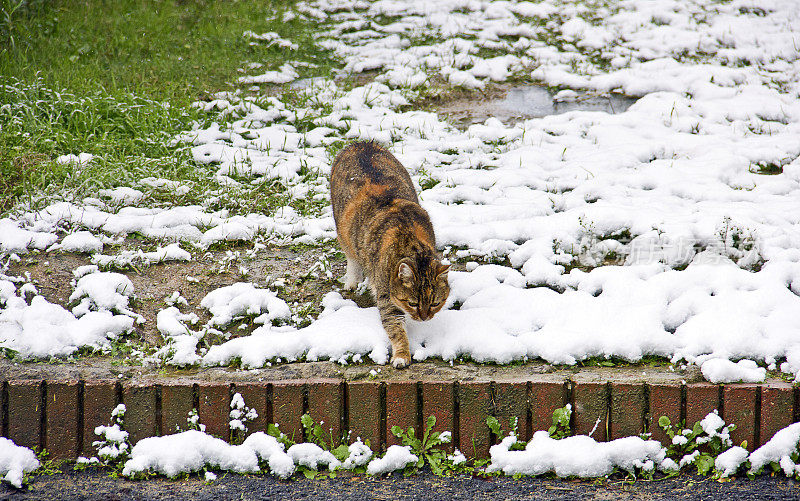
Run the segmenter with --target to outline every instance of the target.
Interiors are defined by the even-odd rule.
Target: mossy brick
[[[391,381],[386,383],[386,427],[387,447],[393,445],[401,445],[401,440],[391,433],[391,428],[396,425],[405,430],[413,426],[417,435],[419,434],[417,418],[418,412],[418,406],[417,383],[413,381]]]
[[[272,408],[273,422],[279,426],[279,429],[291,439],[297,442],[303,442],[303,434],[300,420],[303,413],[304,383],[300,381],[280,381],[272,383],[272,393],[273,397]]]
[[[220,438],[226,441],[230,440],[229,416],[230,410],[230,384],[221,382],[205,382],[198,385],[198,414],[200,422],[206,426],[206,433]]]
[[[611,386],[611,397],[610,420],[611,440],[631,436],[637,436],[644,432],[645,400],[645,389],[644,384],[623,383],[613,382]]]
[[[115,380],[86,380],[84,384],[83,409],[83,443],[82,452],[83,456],[95,455],[97,451],[92,443],[98,439],[94,432],[96,427],[111,424],[111,413],[118,403],[117,384]]]
[[[686,385],[686,425],[689,429],[697,422],[701,420],[712,411],[720,409],[719,394],[719,386],[714,384],[702,383],[694,383]]]
[[[679,384],[658,384],[654,385],[649,385],[649,414],[648,431],[652,434],[651,438],[660,442],[666,446],[671,444],[671,440],[658,424],[660,417],[665,416],[669,419],[674,429],[679,430],[681,417],[682,399],[682,386]]]
[[[45,445],[50,454],[50,459],[76,459],[83,444],[79,442],[79,399],[80,385],[78,381],[60,381],[58,382],[47,382],[45,389],[45,414],[46,418]]]
[[[128,431],[131,444],[135,445],[141,439],[157,435],[157,390],[153,384],[141,383],[143,384],[123,384],[122,399],[126,408],[124,419],[124,428]],[[106,419],[110,420],[110,416]]]
[[[731,439],[734,445],[741,445],[743,441],[747,441],[747,449],[752,452],[756,445],[756,408],[758,385],[750,384],[734,384],[725,386],[723,392],[723,418],[727,424],[734,423],[737,428],[731,432]]]
[[[166,383],[161,386],[161,405],[162,409],[161,416],[161,435],[168,435],[189,429],[187,421],[188,416],[194,407],[194,394],[193,385],[188,383]]]
[[[354,441],[359,436],[364,442],[368,440],[373,451],[377,452],[381,450],[381,412],[380,383],[372,381],[354,381],[347,384],[348,400],[349,429],[351,433],[350,441]]]
[[[458,386],[459,416],[459,448],[465,455],[477,458],[488,458],[490,443],[490,431],[486,423],[487,418],[493,410],[492,403],[491,386],[489,382],[461,382]]]
[[[38,448],[42,446],[41,441],[42,430],[41,426],[42,406],[42,382],[37,380],[13,380],[8,382],[8,436],[16,445],[31,448]]]
[[[332,440],[335,444],[339,443],[342,435],[343,407],[344,403],[343,382],[337,379],[312,379],[307,381],[308,389],[308,412],[314,421],[321,424],[324,431],[326,440]]]
[[[454,384],[451,382],[437,381],[422,381],[422,409],[423,425],[427,422],[428,417],[432,415],[436,417],[436,424],[433,431],[451,431],[455,437],[454,422]],[[443,448],[449,452],[452,452],[455,446],[452,441]]]
[[[531,421],[530,426],[532,434],[540,430],[548,430],[552,425],[552,415],[555,410],[565,405],[565,386],[563,382],[545,382],[533,381],[530,385],[530,393],[529,397],[530,401]]]
[[[493,399],[494,406],[493,411],[494,415],[499,421],[502,429],[506,431],[511,430],[513,422],[516,418],[518,430],[518,436],[525,441],[529,440],[527,419],[528,417],[528,386],[526,381],[506,382],[502,381],[494,382]],[[498,441],[504,437],[497,437]]]
[[[575,435],[591,435],[596,441],[606,441],[608,437],[607,431],[609,411],[608,406],[608,388],[606,383],[598,382],[574,382],[572,389],[572,402],[573,406],[572,423],[572,430]]]
[[[793,422],[794,406],[794,390],[791,384],[783,382],[772,382],[761,385],[760,431],[759,436],[759,446],[764,444],[772,438],[776,432],[788,426]]]
[[[247,432],[245,437],[255,432],[260,431],[265,432],[268,415],[268,383],[260,382],[249,382],[245,383],[236,383],[233,392],[241,395],[247,407],[256,411],[257,417],[247,423]]]

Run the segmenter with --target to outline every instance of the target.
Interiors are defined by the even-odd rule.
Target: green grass
[[[37,208],[56,195],[71,198],[96,195],[97,189],[133,184],[141,178],[152,176],[184,181],[199,187],[184,201],[198,203],[198,195],[221,188],[210,183],[211,170],[194,162],[184,147],[169,144],[173,135],[209,118],[190,105],[219,91],[234,91],[240,68],[253,61],[264,66],[255,72],[275,69],[287,61],[304,61],[313,67],[296,67],[301,76],[329,76],[333,62],[329,54],[314,45],[312,36],[319,26],[299,19],[284,23],[280,17],[292,3],[273,0],[264,2],[188,0],[134,0],[73,2],[53,0],[0,0],[0,217],[16,207]],[[274,31],[299,45],[295,51],[255,44],[242,35],[247,29],[259,33]],[[56,165],[54,159],[61,154],[93,153],[97,158],[86,167]],[[243,201],[238,193],[229,198]]]

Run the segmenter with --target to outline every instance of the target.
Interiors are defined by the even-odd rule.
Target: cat
[[[411,178],[403,165],[388,151],[373,141],[352,143],[341,151],[334,160],[330,175],[331,201],[339,244],[347,257],[347,268],[344,280],[344,289],[353,290],[366,276],[376,301],[382,324],[392,345],[392,366],[402,369],[412,361],[405,326],[405,314],[418,321],[431,319],[444,305],[449,293],[448,274],[449,264],[443,264],[436,253],[434,230],[427,212],[420,205]]]

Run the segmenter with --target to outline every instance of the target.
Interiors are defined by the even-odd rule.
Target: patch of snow
[[[507,475],[519,474],[536,476],[552,472],[560,477],[574,476],[584,478],[600,477],[612,473],[615,467],[632,473],[637,468],[652,472],[656,467],[660,467],[666,458],[666,451],[659,442],[650,440],[645,441],[638,437],[627,437],[607,442],[597,442],[590,437],[584,435],[568,437],[561,440],[552,439],[546,431],[537,431],[524,450],[511,452],[510,448],[516,441],[516,437],[510,436],[503,439],[501,443],[490,447],[491,464],[486,471],[501,471]]]
[[[267,289],[261,289],[250,283],[239,282],[230,286],[222,287],[208,293],[201,301],[200,305],[210,311],[212,317],[208,325],[215,326],[226,326],[235,319],[249,315],[258,315],[257,323],[281,319],[287,319],[291,316],[291,312],[287,304],[276,296],[274,292]]]
[[[390,473],[403,469],[407,466],[415,463],[420,459],[412,453],[409,446],[390,445],[383,457],[374,459],[367,464],[367,473],[371,475],[378,475]]]
[[[707,360],[701,364],[701,370],[705,379],[712,383],[751,382],[763,382],[766,376],[766,368],[759,367],[755,361],[751,360],[741,360],[736,363],[726,359],[717,358]]]
[[[64,165],[72,164],[76,164],[80,166],[85,166],[94,159],[94,155],[84,152],[77,155],[72,154],[62,155],[56,158],[56,163]]]
[[[33,471],[39,467],[40,463],[32,450],[24,447],[18,446],[11,440],[4,437],[0,437],[0,475],[3,475],[3,479],[18,489],[22,487],[22,481],[25,474]]]

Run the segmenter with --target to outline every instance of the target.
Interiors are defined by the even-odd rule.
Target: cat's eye
[[[415,302],[408,301],[408,305],[413,308],[415,308],[419,305],[417,304],[419,303]]]
[[[442,301],[441,301],[431,304],[431,308],[438,308],[442,303]]]

